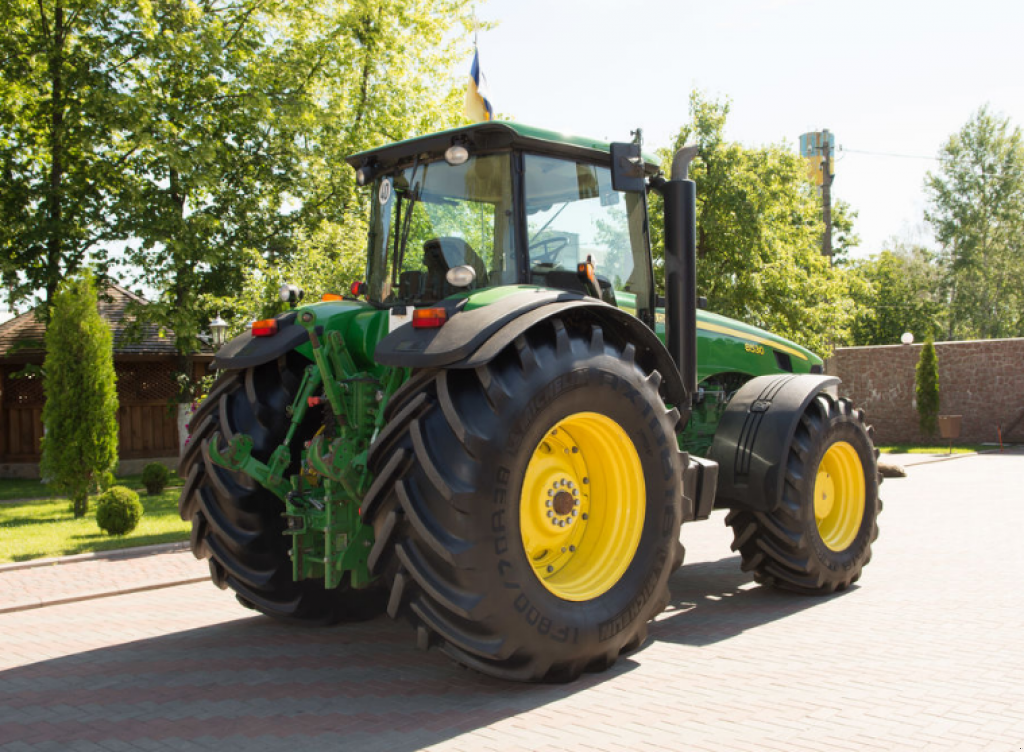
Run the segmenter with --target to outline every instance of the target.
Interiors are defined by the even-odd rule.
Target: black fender
[[[785,474],[784,463],[801,417],[815,396],[841,381],[833,376],[781,374],[757,377],[746,383],[730,401],[718,425],[708,457],[720,465],[715,506],[759,512],[771,512],[782,497]]]
[[[571,312],[590,317],[610,331],[620,332],[625,341],[634,343],[639,363],[659,371],[662,377],[662,392],[666,402],[678,408],[685,423],[689,410],[689,402],[678,370],[661,340],[637,318],[600,300],[571,292],[529,289],[508,296],[493,304],[469,311],[459,311],[453,306],[447,322],[438,329],[414,329],[410,324],[400,327],[379,342],[373,358],[382,365],[413,368],[476,368],[489,362],[523,333],[545,320]]]
[[[293,311],[277,317],[278,332],[270,337],[254,337],[251,332],[245,332],[224,345],[217,353],[212,363],[212,367],[218,370],[239,370],[257,366],[272,361],[309,341],[309,336],[305,328],[295,323],[297,313]],[[322,335],[322,327],[317,327],[317,332]]]

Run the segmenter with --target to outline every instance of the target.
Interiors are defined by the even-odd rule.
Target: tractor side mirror
[[[615,191],[641,192],[645,191],[644,174],[644,165],[640,145],[636,143],[613,143],[610,147],[612,162],[612,186]]]

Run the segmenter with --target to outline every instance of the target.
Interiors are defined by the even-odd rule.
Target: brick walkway
[[[52,560],[45,566],[19,564],[0,566],[0,614],[33,608],[166,587],[209,579],[208,565],[195,559],[188,550],[182,550],[180,546],[152,546],[139,556],[138,550],[130,557],[117,556],[73,557]]]
[[[1024,602],[1018,578],[1024,569],[1023,455],[985,455],[908,468],[909,477],[885,482],[881,537],[861,585],[838,597],[809,599],[762,590],[740,571],[718,512],[711,521],[684,527],[688,563],[673,577],[673,606],[652,626],[650,642],[608,672],[562,686],[511,685],[457,668],[437,652],[419,653],[406,626],[385,620],[321,630],[294,628],[252,614],[206,582],[0,615],[0,751],[233,750],[526,750],[1024,750]],[[137,567],[192,559],[188,553],[152,556]],[[7,592],[11,572],[0,574],[0,590]]]

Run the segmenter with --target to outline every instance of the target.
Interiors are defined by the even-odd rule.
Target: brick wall
[[[939,364],[940,414],[962,414],[961,440],[971,442],[998,441],[997,426],[1002,426],[1004,441],[1024,443],[1024,339],[1010,339],[935,343]],[[867,413],[867,422],[875,427],[877,444],[925,441],[919,429],[915,401],[915,368],[920,356],[922,344],[889,346],[838,348],[826,365],[826,371],[842,378],[841,394],[849,397]]]

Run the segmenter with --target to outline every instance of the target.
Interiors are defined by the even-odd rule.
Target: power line
[[[844,153],[848,153],[875,156],[898,158],[937,161],[942,161],[939,157],[879,152],[850,149],[840,146],[838,150]]]

